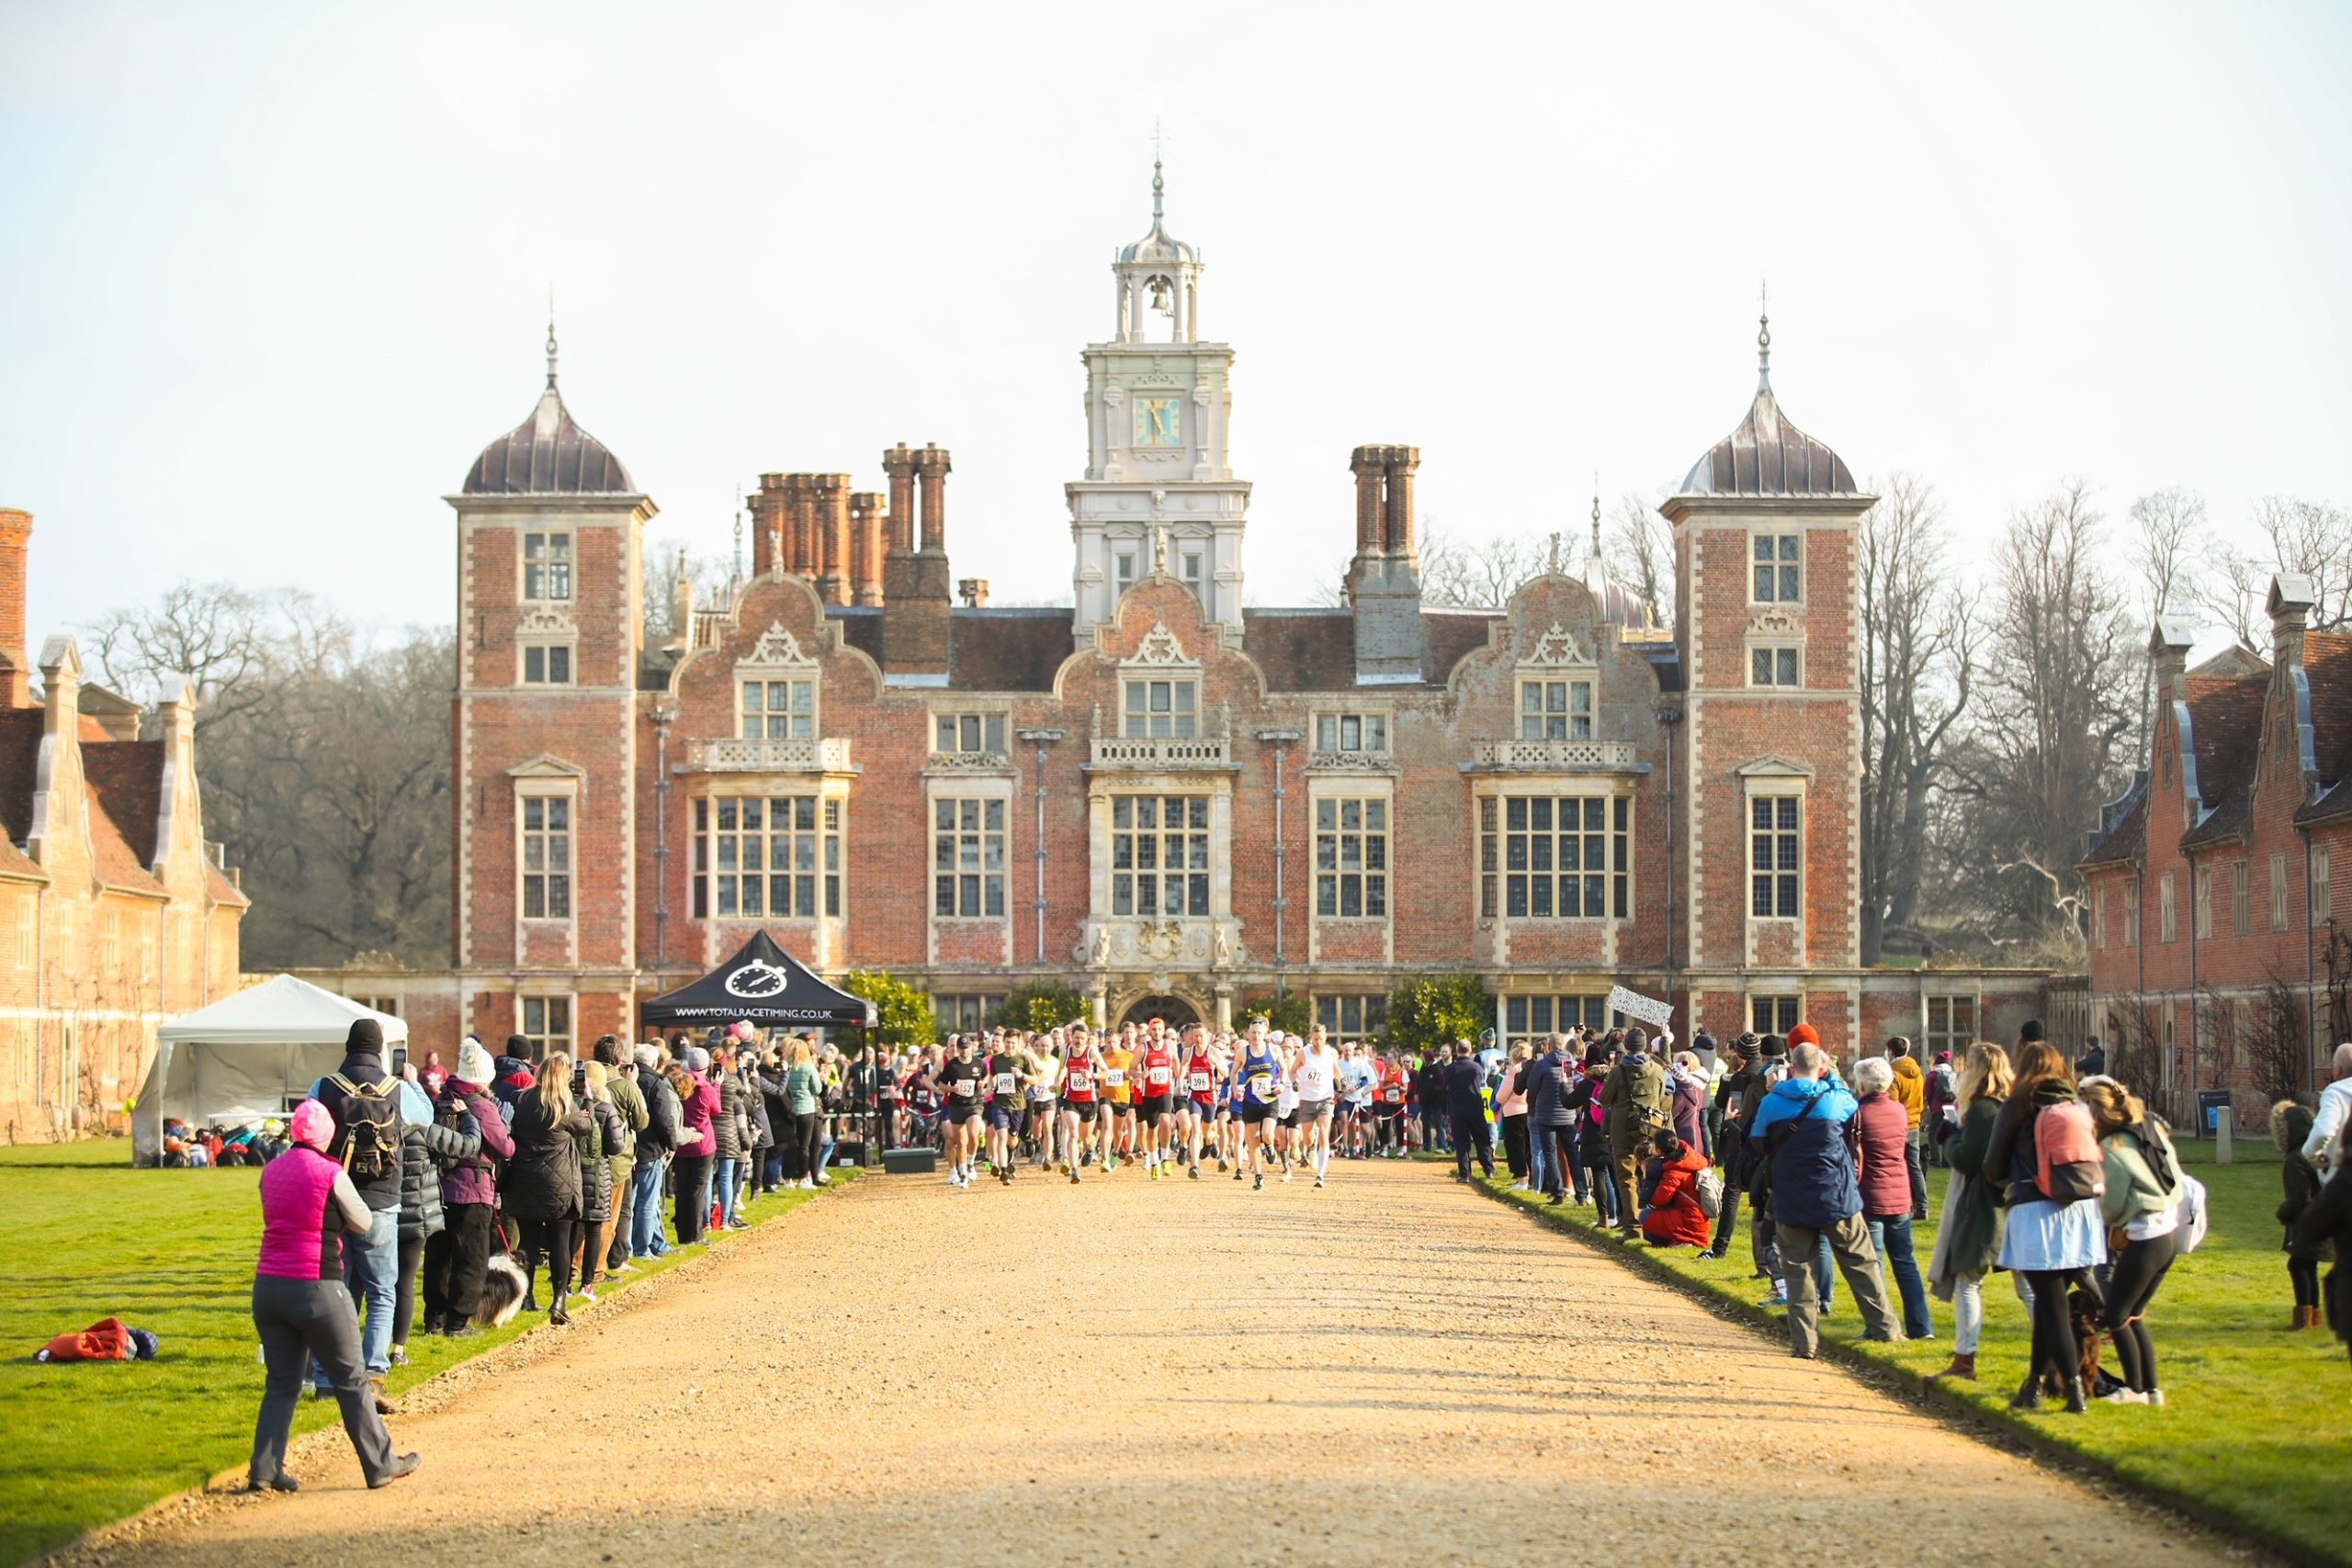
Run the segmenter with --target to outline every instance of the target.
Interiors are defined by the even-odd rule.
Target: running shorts
[[[1164,1095],[1142,1097],[1137,1105],[1143,1122],[1147,1125],[1157,1127],[1170,1109],[1170,1097]]]
[[[989,1128],[1010,1131],[1019,1131],[1023,1118],[1022,1108],[1012,1104],[991,1101],[987,1108],[987,1124]]]
[[[1063,1111],[1084,1119],[1093,1116],[1097,1108],[1097,1101],[1091,1100],[1079,1100],[1065,1098],[1059,1102]]]
[[[1253,1104],[1245,1102],[1239,1109],[1240,1119],[1246,1123],[1260,1123],[1277,1118],[1277,1107],[1271,1104]]]
[[[980,1108],[978,1104],[959,1105],[951,1104],[945,1111],[946,1119],[952,1123],[962,1124],[969,1122],[979,1113]]]
[[[1295,1124],[1309,1123],[1329,1114],[1334,1107],[1330,1100],[1302,1100],[1296,1107]]]

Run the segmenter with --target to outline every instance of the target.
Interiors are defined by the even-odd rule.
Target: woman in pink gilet
[[[259,1183],[265,1226],[253,1291],[252,1312],[265,1353],[266,1387],[255,1431],[247,1490],[293,1492],[300,1483],[282,1468],[300,1391],[314,1358],[336,1393],[345,1427],[370,1488],[380,1487],[419,1468],[417,1453],[397,1454],[375,1405],[361,1351],[356,1306],[344,1281],[339,1235],[345,1229],[367,1235],[373,1217],[343,1167],[325,1153],[335,1132],[333,1116],[322,1103],[311,1099],[299,1106],[290,1122],[290,1147],[264,1168]]]

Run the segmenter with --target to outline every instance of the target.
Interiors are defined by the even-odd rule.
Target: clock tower
[[[1084,349],[1089,460],[1084,478],[1067,485],[1074,545],[1075,633],[1080,645],[1091,645],[1096,626],[1110,619],[1124,591],[1158,571],[1181,581],[1201,599],[1208,617],[1238,637],[1241,622],[1242,545],[1250,485],[1234,478],[1227,455],[1232,348],[1200,336],[1202,259],[1195,248],[1167,234],[1163,222],[1164,180],[1155,160],[1151,231],[1119,252],[1114,263],[1116,310],[1114,334]]]

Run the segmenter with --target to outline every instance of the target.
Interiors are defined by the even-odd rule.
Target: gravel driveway
[[[1035,1175],[960,1193],[935,1179],[871,1177],[632,1294],[441,1382],[392,1423],[397,1442],[425,1456],[416,1478],[368,1494],[338,1430],[298,1446],[299,1496],[200,1499],[64,1559],[177,1568],[404,1564],[1089,1563],[1830,1563],[2029,1562],[2165,1565],[2246,1559],[2165,1517],[1956,1432],[1829,1364],[1815,1364],[1453,1182],[1432,1163],[1340,1164],[1326,1191],[1302,1179],[1256,1194],[1227,1179],[1148,1183],[1134,1167],[1079,1187]]]

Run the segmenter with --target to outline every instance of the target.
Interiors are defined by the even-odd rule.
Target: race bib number
[[[1205,1093],[1211,1089],[1211,1076],[1205,1071],[1195,1071],[1190,1075],[1189,1085],[1192,1091],[1195,1093]]]
[[[1148,1077],[1151,1087],[1156,1090],[1164,1090],[1169,1088],[1172,1081],[1172,1070],[1166,1066],[1155,1066],[1148,1069]]]
[[[1392,1087],[1382,1091],[1382,1099],[1386,1101],[1392,1103],[1401,1102],[1404,1097],[1401,1089]]]
[[[1009,1072],[996,1074],[994,1080],[995,1093],[1001,1097],[1011,1097],[1015,1093],[1017,1086],[1017,1078],[1015,1074]]]
[[[1068,1086],[1070,1090],[1077,1093],[1084,1093],[1091,1092],[1092,1086],[1092,1074],[1083,1070],[1071,1070],[1068,1076]]]
[[[1250,1091],[1261,1098],[1272,1091],[1273,1080],[1270,1073],[1252,1073],[1249,1080]]]
[[[1105,1081],[1108,1086],[1114,1089],[1124,1086],[1125,1079],[1125,1070],[1118,1068],[1106,1068],[1104,1075]]]

